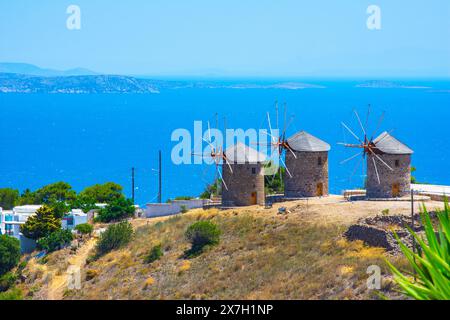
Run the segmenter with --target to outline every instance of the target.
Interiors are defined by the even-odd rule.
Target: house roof
[[[239,142],[225,150],[225,153],[230,163],[258,163],[266,161],[267,156],[250,147],[240,142]]]
[[[384,153],[389,154],[414,154],[413,150],[392,136],[387,132],[385,131],[376,138],[373,142],[377,148],[379,150]]]
[[[287,140],[290,147],[295,151],[318,152],[322,152],[331,150],[331,146],[327,143],[310,134],[305,131],[302,131],[297,133]]]

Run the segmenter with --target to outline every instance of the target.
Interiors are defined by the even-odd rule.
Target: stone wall
[[[232,174],[227,164],[223,166],[222,174],[226,184],[227,184],[228,190],[222,185],[222,206],[247,206],[252,205],[252,194],[256,192],[256,203],[259,205],[264,205],[265,201],[265,190],[263,170],[263,164],[250,164],[230,164],[233,170]]]
[[[302,197],[313,197],[318,196],[317,192],[318,184],[322,184],[323,188],[323,195],[326,196],[329,194],[328,160],[328,152],[295,152],[297,159],[293,156],[291,152],[286,152],[286,165],[291,173],[292,174],[292,178],[286,173],[284,177],[285,193],[285,197],[289,198]]]
[[[411,183],[410,184],[411,176],[410,168],[411,164],[411,155],[402,155],[382,154],[378,156],[389,165],[394,171],[392,171],[388,168],[375,157],[375,159],[381,183],[379,183],[377,177],[373,161],[374,156],[368,155],[367,160],[367,198],[393,198],[393,185],[398,183],[400,192],[399,197],[404,196],[410,193]]]

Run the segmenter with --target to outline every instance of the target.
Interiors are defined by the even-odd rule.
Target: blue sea
[[[214,176],[214,167],[206,165],[174,165],[170,157],[172,148],[177,143],[171,141],[171,133],[178,128],[193,130],[194,120],[213,121],[215,113],[219,114],[221,123],[226,116],[228,128],[266,128],[266,112],[270,111],[275,119],[274,102],[287,103],[288,115],[295,114],[295,120],[288,130],[288,136],[299,130],[305,130],[331,144],[330,161],[330,191],[337,194],[343,189],[363,186],[364,176],[361,169],[351,178],[355,160],[342,166],[339,162],[356,153],[339,146],[337,142],[352,142],[352,137],[344,131],[339,122],[344,121],[360,136],[361,130],[352,111],[357,108],[364,122],[368,104],[372,104],[369,133],[374,129],[382,111],[387,112],[381,130],[395,130],[391,133],[414,150],[413,165],[417,168],[416,177],[421,182],[450,185],[450,171],[447,166],[450,160],[450,136],[449,132],[450,106],[450,81],[409,81],[408,85],[430,88],[356,88],[357,81],[316,81],[326,88],[297,90],[281,89],[259,89],[191,88],[163,90],[160,94],[102,94],[80,95],[58,94],[0,94],[0,188],[35,189],[55,181],[67,181],[78,191],[89,185],[111,181],[123,184],[126,195],[131,196],[131,168],[136,167],[136,201],[142,205],[156,200],[158,184],[158,149],[163,152],[163,200],[182,195],[199,195]]]

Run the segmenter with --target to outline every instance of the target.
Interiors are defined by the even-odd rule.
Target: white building
[[[14,237],[20,240],[20,226],[24,224],[30,216],[35,214],[37,210],[42,206],[39,205],[27,205],[23,206],[19,206],[15,207],[10,211],[5,211],[0,209],[0,230],[1,234],[6,234]]]
[[[17,219],[16,221],[22,222],[26,222],[30,216],[34,215],[38,209],[39,209],[43,206],[41,205],[25,205],[23,206],[18,206],[13,208],[13,215],[18,218]]]
[[[188,210],[202,208],[211,200],[197,199],[193,199],[191,200],[175,200],[170,203],[163,203],[161,204],[157,203],[153,203],[147,204],[146,208],[144,213],[143,213],[146,218],[151,218],[165,216],[175,215],[181,213],[183,207]]]
[[[65,229],[73,230],[77,225],[88,223],[88,214],[86,214],[80,209],[72,209],[62,220],[62,228]]]

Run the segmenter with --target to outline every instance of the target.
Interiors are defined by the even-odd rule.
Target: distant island
[[[47,77],[7,73],[0,73],[0,93],[48,93],[53,94],[57,93],[72,94],[109,93],[159,93],[159,91],[151,80],[140,79],[124,76],[104,75],[69,76]]]
[[[361,84],[356,85],[356,87],[361,88],[376,88],[401,89],[429,89],[432,87],[422,86],[406,85],[396,82],[377,80],[370,80],[372,81],[367,81]]]
[[[154,94],[159,93],[163,90],[176,89],[196,88],[205,89],[281,89],[292,90],[325,88],[324,86],[298,82],[281,82],[277,83],[241,81],[241,82],[220,81],[188,80],[179,81],[175,80],[157,80],[144,77],[140,77],[125,75],[110,75],[100,74],[90,70],[81,68],[77,68],[63,71],[58,70],[41,68],[32,64],[22,63],[0,63],[0,93],[37,93],[60,94],[81,94],[104,93],[131,93]]]

